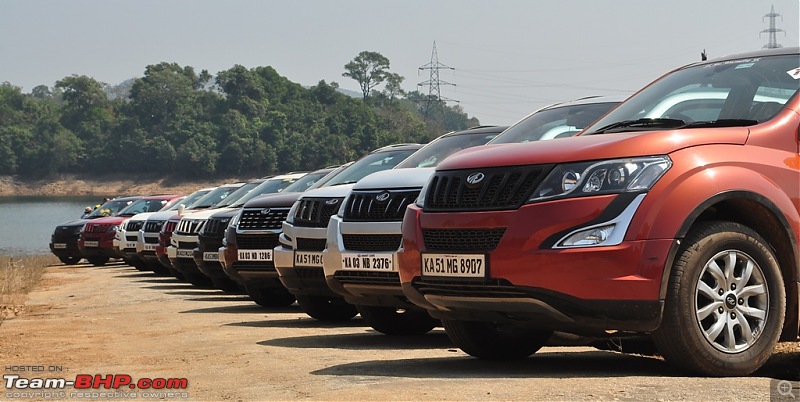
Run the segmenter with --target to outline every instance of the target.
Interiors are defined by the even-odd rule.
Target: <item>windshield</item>
[[[495,137],[498,133],[488,133],[484,131],[480,133],[470,133],[441,136],[423,147],[396,166],[397,169],[408,168],[414,168],[435,167],[443,160],[452,154],[460,150],[486,144],[490,140]]]
[[[167,204],[167,200],[149,199],[139,199],[118,212],[118,216],[132,216],[140,213],[149,212],[156,212],[160,210]]]
[[[243,197],[249,194],[252,190],[265,183],[266,181],[262,180],[259,180],[246,183],[234,191],[218,203],[214,205],[215,208],[219,208],[231,206],[233,204]]]
[[[620,103],[618,102],[605,102],[603,103],[592,103],[570,104],[555,107],[539,111],[528,116],[510,127],[490,142],[491,144],[506,143],[519,143],[574,136]]]
[[[342,171],[327,183],[324,186],[331,186],[355,183],[364,177],[372,173],[385,170],[390,169],[412,154],[416,150],[410,149],[404,150],[393,150],[385,151],[369,154],[358,160]]]
[[[211,191],[205,195],[201,198],[188,209],[197,209],[208,208],[213,206],[221,201],[236,190],[239,186],[226,186],[222,187],[219,187]]]
[[[231,207],[241,207],[248,201],[253,198],[261,195],[277,193],[282,191],[298,180],[296,177],[295,178],[275,179],[269,179],[262,183],[240,198]]]
[[[295,181],[281,191],[288,192],[302,192],[306,191],[313,186],[320,180],[333,171],[334,170],[325,170],[323,171],[317,171],[307,174],[300,178]]]
[[[189,208],[196,202],[212,190],[206,189],[198,190],[184,198],[182,201],[168,210],[177,210],[180,205],[184,205],[185,207]]]
[[[798,69],[800,62],[797,55],[782,55],[734,60],[697,65],[681,69],[667,75],[644,89],[587,129],[585,133],[592,134],[612,132],[686,128],[716,126],[748,126],[768,120],[775,116],[798,90],[800,83]]]
[[[179,197],[167,203],[162,209],[162,211],[175,210],[177,210],[179,206],[186,197]]]
[[[108,201],[92,211],[87,217],[89,219],[108,216],[114,216],[121,210],[132,203],[134,200],[127,199],[129,200],[112,200]]]

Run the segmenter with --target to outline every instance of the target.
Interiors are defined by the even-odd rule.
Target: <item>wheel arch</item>
[[[714,195],[697,206],[685,219],[675,236],[676,241],[670,251],[661,280],[661,300],[665,300],[674,259],[681,241],[695,225],[701,222],[716,220],[736,222],[751,228],[764,238],[775,254],[782,276],[786,293],[786,318],[780,339],[795,341],[800,334],[800,261],[798,261],[798,242],[788,219],[770,199],[759,194],[747,191],[729,191]]]

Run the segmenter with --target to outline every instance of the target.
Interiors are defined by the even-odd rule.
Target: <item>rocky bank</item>
[[[175,194],[188,194],[200,188],[214,186],[230,182],[245,181],[249,179],[241,178],[197,180],[179,180],[167,177],[122,175],[94,176],[63,175],[56,177],[37,180],[25,180],[11,176],[0,176],[0,196],[88,196],[111,197],[124,195]]]

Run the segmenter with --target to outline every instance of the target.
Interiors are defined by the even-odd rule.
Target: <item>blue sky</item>
[[[343,66],[362,50],[377,51],[390,59],[392,71],[405,77],[403,89],[428,91],[417,84],[429,79],[429,71],[418,69],[430,61],[435,40],[440,62],[455,69],[440,71],[440,79],[456,86],[441,86],[441,96],[459,101],[465,112],[486,124],[510,124],[543,105],[584,96],[630,93],[671,69],[698,60],[703,49],[712,57],[760,49],[769,37],[759,32],[769,27],[769,19],[761,19],[773,6],[782,16],[776,26],[785,31],[776,37],[784,47],[798,46],[799,0],[754,1],[750,0],[611,0],[406,0],[402,1],[368,0],[118,0],[3,0],[0,4],[0,80],[23,88],[26,93],[39,83],[51,86],[59,79],[74,74],[90,76],[111,85],[142,75],[146,65],[167,61],[215,73],[241,63],[248,68],[269,65],[291,80],[309,86],[321,80],[338,82],[342,88],[358,90],[357,82],[342,76]]]

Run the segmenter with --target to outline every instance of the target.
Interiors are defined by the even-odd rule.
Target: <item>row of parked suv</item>
[[[778,341],[797,341],[800,327],[800,259],[798,247],[800,232],[800,56],[797,48],[783,48],[705,61],[676,69],[627,98],[592,97],[544,107],[509,127],[484,126],[446,134],[426,144],[401,144],[380,148],[352,163],[308,173],[290,174],[201,190],[181,200],[168,196],[112,200],[106,207],[116,216],[58,225],[50,248],[68,265],[83,257],[98,266],[116,255],[139,269],[169,273],[197,285],[246,292],[261,306],[274,307],[297,303],[309,316],[326,321],[347,320],[358,314],[377,331],[391,335],[422,334],[441,324],[454,343],[471,356],[488,359],[526,358],[560,334],[590,341],[611,337],[647,337],[667,360],[691,373],[716,376],[747,375],[762,366]]]

